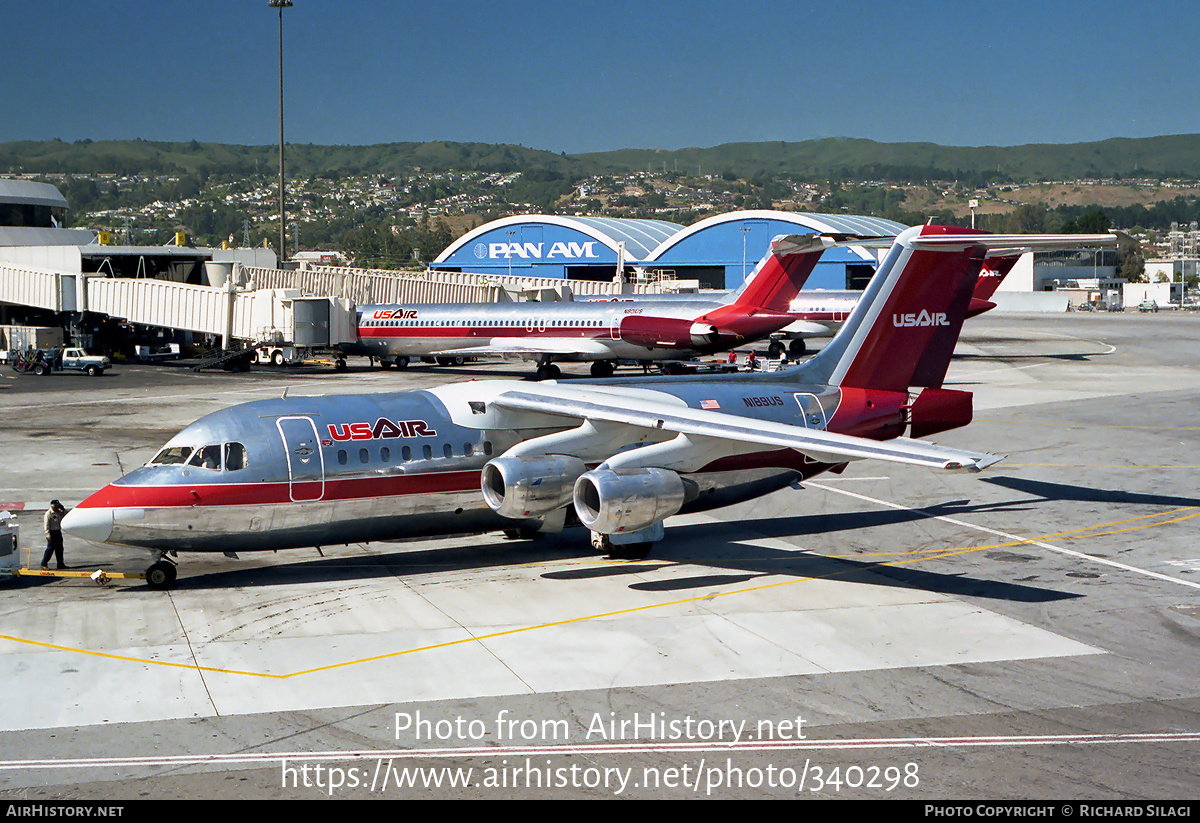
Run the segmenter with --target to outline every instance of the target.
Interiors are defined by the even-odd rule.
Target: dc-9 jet
[[[826,234],[779,237],[742,287],[731,293],[672,300],[669,296],[651,301],[597,301],[363,305],[358,310],[358,343],[342,347],[346,352],[374,356],[385,366],[406,367],[412,357],[436,358],[443,363],[467,357],[489,356],[538,361],[538,379],[555,379],[561,375],[556,362],[590,362],[593,377],[610,377],[618,360],[646,362],[679,359],[719,352],[763,338],[795,321],[788,308],[811,274],[822,252],[837,245],[854,245],[879,239]]]

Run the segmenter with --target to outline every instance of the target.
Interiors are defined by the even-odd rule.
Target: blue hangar
[[[449,245],[430,266],[435,270],[500,275],[506,274],[588,280],[612,280],[620,258],[628,279],[635,268],[699,281],[702,288],[736,289],[766,251],[772,238],[782,234],[832,232],[893,237],[907,226],[891,221],[867,216],[810,214],[763,210],[732,212],[710,217],[689,227],[661,220],[543,215],[524,215],[500,219],[480,226]],[[806,287],[830,289],[861,288],[876,268],[876,258],[866,249],[851,247],[831,250],[822,259]]]

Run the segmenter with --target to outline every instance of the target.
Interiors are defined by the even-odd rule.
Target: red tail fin
[[[762,310],[778,314],[787,314],[790,305],[811,274],[823,252],[834,244],[834,239],[819,235],[792,235],[777,237],[772,241],[771,250],[760,262],[752,274],[735,294],[731,304],[743,313],[755,310]]]
[[[839,345],[826,347],[837,360],[830,370],[829,382],[838,385],[903,392],[911,385],[941,385],[966,314],[967,305],[985,253],[983,248],[963,242],[960,246],[946,248],[922,247],[920,238],[941,235],[970,235],[969,230],[937,226],[922,226],[900,234],[845,326],[851,331]]]
[[[973,293],[968,306],[967,317],[971,318],[995,308],[996,304],[990,301],[990,297],[994,294],[1003,280],[1013,268],[1020,258],[1020,254],[1009,255],[987,258],[977,279]]]
[[[976,299],[986,301],[990,299],[1004,279],[1012,270],[1020,258],[1020,254],[1015,255],[988,257],[985,261],[976,282],[972,297]]]

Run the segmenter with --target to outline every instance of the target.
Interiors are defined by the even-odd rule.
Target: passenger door
[[[282,438],[288,461],[291,500],[295,502],[321,500],[324,494],[324,475],[323,456],[315,424],[310,417],[285,417],[277,419],[277,426]]]

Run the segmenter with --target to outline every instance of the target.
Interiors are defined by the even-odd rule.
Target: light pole
[[[281,268],[286,257],[286,237],[284,163],[284,121],[283,70],[283,34],[282,13],[284,8],[294,7],[292,0],[268,0],[268,7],[278,9],[279,19],[279,213],[279,264]]]
[[[512,237],[516,234],[516,230],[511,229],[506,231],[506,235],[509,239],[506,250],[508,261],[508,275],[511,280],[512,274]]]
[[[746,277],[746,267],[747,251],[746,246],[747,240],[747,236],[751,229],[749,226],[744,226],[740,229],[742,236],[743,252],[742,256],[743,282],[744,284]]]

